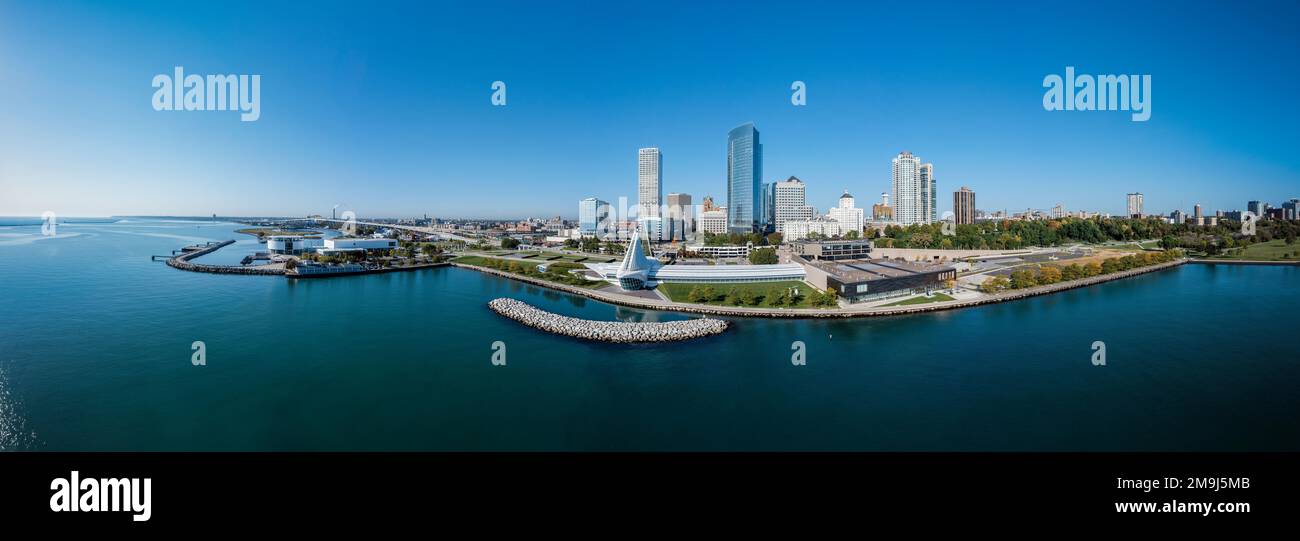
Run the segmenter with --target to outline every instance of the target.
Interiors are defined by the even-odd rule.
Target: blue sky
[[[725,199],[725,140],[728,129],[755,121],[765,146],[765,181],[797,176],[809,183],[809,203],[825,210],[845,188],[867,205],[890,187],[890,159],[907,149],[935,165],[941,211],[951,209],[951,192],[964,184],[977,192],[977,206],[984,210],[1064,207],[1123,213],[1126,192],[1143,191],[1148,211],[1244,208],[1247,199],[1279,201],[1300,195],[1300,74],[1300,7],[1294,2],[884,3],[878,2],[480,2],[405,4],[110,2],[0,2],[0,215],[126,215],[297,215],[328,212],[336,204],[365,216],[507,217],[574,215],[581,197],[635,198],[637,148],[658,145],[664,154],[664,190]],[[1068,64],[1082,73],[1151,74],[1152,117],[1133,123],[1126,112],[1049,112],[1042,109],[1043,76],[1062,73]],[[180,65],[190,74],[261,74],[261,119],[240,123],[237,113],[154,111],[151,79]],[[792,80],[806,81],[808,105],[794,108],[789,99]],[[508,105],[492,107],[490,84],[506,81]]]

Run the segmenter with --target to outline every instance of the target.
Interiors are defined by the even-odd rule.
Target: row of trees
[[[1078,264],[1060,265],[1044,265],[1034,270],[1024,269],[1013,271],[1009,278],[1004,276],[991,276],[981,283],[980,288],[985,293],[994,293],[1007,289],[1022,289],[1043,285],[1047,285],[1118,272],[1174,261],[1184,256],[1181,248],[1160,252],[1143,252],[1125,256],[1106,259],[1100,262],[1093,261],[1083,265]]]
[[[590,286],[591,282],[570,272],[572,270],[584,267],[581,265],[562,262],[548,262],[546,271],[539,270],[537,265],[525,263],[515,260],[508,260],[496,258],[483,258],[482,266],[493,269],[545,280],[578,286]]]
[[[688,294],[688,301],[695,303],[706,303],[721,302],[728,305],[741,306],[796,307],[806,299],[799,289],[769,288],[764,294],[759,294],[748,288],[732,287],[725,294],[719,295],[711,285],[694,286]],[[808,306],[831,307],[838,305],[838,296],[833,288],[823,292],[811,287],[811,293],[806,297]]]
[[[1197,239],[1197,246],[1188,246],[1180,243],[1173,247],[1199,249],[1200,238],[1214,238],[1251,239],[1246,242],[1264,242],[1277,238],[1294,238],[1300,231],[1300,222],[1279,220],[1259,222],[1255,238],[1241,236],[1241,223],[1230,220],[1220,220],[1216,226],[1198,226],[1183,224],[1170,224],[1160,217],[1136,218],[1067,218],[1044,220],[1006,220],[957,225],[952,235],[943,235],[942,224],[918,224],[906,226],[887,226],[876,244],[881,247],[909,248],[980,249],[1016,249],[1032,246],[1053,246],[1069,243],[1101,243],[1111,241],[1131,241],[1147,239],[1180,239],[1186,237]]]
[[[1244,248],[1257,243],[1265,243],[1280,239],[1284,240],[1287,245],[1294,245],[1298,234],[1300,234],[1300,222],[1290,221],[1272,220],[1256,224],[1256,235],[1248,236],[1240,234],[1240,225],[1227,226],[1223,225],[1207,228],[1197,228],[1174,235],[1167,235],[1161,238],[1160,245],[1164,249],[1181,248],[1211,255],[1216,255],[1237,248]]]

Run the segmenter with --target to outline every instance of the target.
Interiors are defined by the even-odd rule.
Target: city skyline
[[[946,2],[908,9],[932,21],[936,40],[900,40],[901,29],[859,30],[889,8],[850,6],[830,18],[824,9],[755,3],[740,14],[747,25],[717,24],[737,15],[722,5],[668,4],[662,13],[633,17],[631,6],[535,6],[507,2],[503,9],[459,5],[456,26],[424,15],[425,6],[369,11],[324,2],[320,25],[281,5],[212,13],[193,7],[122,15],[109,6],[5,6],[0,21],[0,95],[0,214],[33,216],[50,209],[62,216],[155,215],[285,216],[328,213],[336,204],[362,215],[505,219],[572,213],[572,202],[598,192],[608,200],[637,196],[626,157],[633,148],[656,147],[673,158],[663,164],[664,190],[725,198],[725,131],[750,120],[762,128],[765,147],[761,184],[796,176],[808,183],[808,202],[824,210],[842,190],[869,195],[890,189],[884,160],[908,148],[938,166],[937,215],[949,210],[947,194],[963,184],[979,191],[986,209],[1047,209],[1056,203],[1120,216],[1125,210],[1120,194],[1142,191],[1149,214],[1201,205],[1208,211],[1242,209],[1245,200],[1286,201],[1300,182],[1300,156],[1293,151],[1300,111],[1289,100],[1300,80],[1250,51],[1295,49],[1296,37],[1284,29],[1300,7],[1186,10],[1157,5],[1112,4],[1134,15],[1117,21],[1104,9],[1068,15],[1096,32],[1088,43],[1061,43],[1054,27],[1032,23],[1039,12],[1005,8],[993,16],[978,7]],[[1150,73],[1155,88],[1151,119],[1137,124],[1121,113],[1044,111],[1042,78],[1069,65],[1084,73]],[[261,75],[260,119],[242,123],[235,114],[153,110],[150,79],[179,67],[196,74],[245,73]],[[740,28],[815,24],[818,36],[787,42],[739,43]],[[654,50],[637,71],[625,69],[629,51]],[[506,83],[509,100],[499,108],[491,103],[494,81]],[[793,80],[807,84],[806,106],[790,103]],[[676,32],[682,43],[653,40],[650,28]],[[1268,104],[1267,114],[1243,114],[1242,103]],[[528,45],[541,37],[554,45],[544,55]],[[1157,18],[1179,23],[1153,28],[1140,22]],[[456,46],[491,35],[482,49]],[[416,17],[433,21],[418,28],[408,23]],[[692,25],[673,18],[690,10]],[[174,31],[194,28],[203,40]],[[1012,152],[1019,167],[1004,167]],[[658,74],[650,84],[639,74]]]

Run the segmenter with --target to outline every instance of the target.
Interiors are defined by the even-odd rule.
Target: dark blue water
[[[637,320],[680,319],[681,315],[629,310],[456,268],[306,281],[182,272],[148,260],[191,242],[239,238],[234,224],[134,219],[131,223],[60,225],[57,238],[41,238],[39,226],[0,226],[0,444],[7,449],[137,450],[682,449],[1043,450],[1300,450],[1300,357],[1295,347],[1300,268],[1196,265],[1025,301],[926,315],[847,321],[740,320],[724,335],[685,344],[627,346],[588,343],[539,333],[493,314],[484,306],[492,297],[513,296],[555,312],[588,318]],[[807,343],[807,366],[790,364],[793,341]],[[1092,366],[1091,343],[1106,342],[1107,366]],[[191,365],[191,342],[207,345],[207,366]],[[493,341],[506,343],[507,365],[490,363]],[[247,242],[220,256],[236,260],[257,247]]]

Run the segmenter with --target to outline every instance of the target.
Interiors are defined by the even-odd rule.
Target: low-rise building
[[[870,240],[836,240],[816,241],[807,239],[795,241],[790,243],[792,253],[809,260],[831,260],[856,259],[870,259],[872,245]]]
[[[816,217],[811,219],[801,220],[790,220],[785,223],[783,235],[785,241],[793,241],[807,238],[814,233],[825,238],[838,236],[847,231],[844,225],[839,221],[824,217]]]
[[[338,237],[340,238],[324,239],[324,247],[318,250],[320,253],[354,251],[363,250],[368,252],[394,250],[398,248],[398,243],[397,239],[377,238]]]
[[[752,243],[747,243],[744,245],[729,245],[709,246],[701,244],[687,245],[685,251],[705,256],[719,258],[747,258],[753,249]]]
[[[834,289],[840,298],[850,303],[871,301],[932,291],[944,288],[946,280],[956,280],[956,269],[947,265],[922,264],[886,259],[833,261],[812,261],[800,258],[807,271],[807,280],[815,286],[825,289]]]
[[[274,235],[266,238],[266,243],[267,251],[272,254],[294,255],[319,248],[324,245],[324,240],[319,237],[312,237],[292,235]]]

